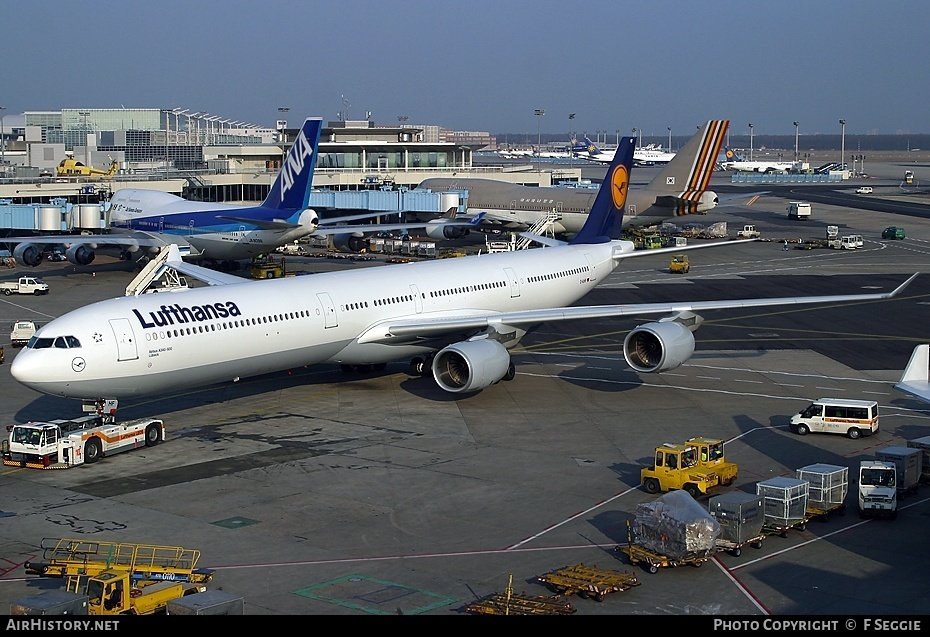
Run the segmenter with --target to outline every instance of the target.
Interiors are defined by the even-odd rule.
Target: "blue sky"
[[[930,4],[924,0],[864,1],[701,2],[692,0],[557,0],[391,0],[260,0],[160,0],[156,2],[35,0],[3,3],[0,48],[0,103],[7,118],[27,110],[121,107],[178,107],[271,126],[284,106],[291,125],[311,115],[335,120],[347,101],[349,119],[363,119],[369,110],[375,124],[392,125],[403,115],[412,123],[497,133],[584,131],[629,134],[634,127],[647,135],[688,134],[707,119],[730,118],[732,132],[747,134],[750,121],[756,134],[793,134],[796,119],[802,134],[839,134],[839,118],[847,119],[846,134],[930,133],[930,84],[928,80]]]

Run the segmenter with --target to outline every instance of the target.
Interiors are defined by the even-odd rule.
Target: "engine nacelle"
[[[360,233],[345,233],[333,235],[332,240],[333,246],[339,250],[345,251],[346,250],[357,253],[365,252],[369,249],[370,245],[369,241],[364,234]]]
[[[508,372],[511,362],[509,351],[499,342],[488,338],[474,341],[463,341],[446,347],[435,355],[432,365],[432,372],[435,380],[442,390],[454,393],[463,393],[481,390],[502,379]]]
[[[95,258],[95,252],[85,244],[74,244],[67,248],[65,255],[69,262],[76,265],[87,265],[93,262]]]
[[[460,225],[450,225],[443,223],[428,224],[425,228],[425,232],[430,238],[439,240],[446,239],[458,239],[466,236],[469,232],[468,228]]]
[[[37,245],[26,243],[21,243],[13,249],[13,256],[17,263],[21,265],[33,267],[37,266],[43,261],[44,257],[42,250]]]
[[[676,368],[685,362],[693,355],[695,344],[694,336],[689,328],[675,321],[655,322],[640,326],[631,331],[624,340],[623,351],[626,362],[637,372],[661,372]]]

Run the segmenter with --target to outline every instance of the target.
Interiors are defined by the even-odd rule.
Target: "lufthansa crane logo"
[[[80,357],[75,357],[72,362],[72,367],[73,371],[78,372],[82,372],[86,367],[86,363],[84,359]]]
[[[629,184],[629,176],[626,166],[620,165],[615,168],[611,175],[611,191],[614,207],[620,210],[624,210],[625,202],[627,197]]]

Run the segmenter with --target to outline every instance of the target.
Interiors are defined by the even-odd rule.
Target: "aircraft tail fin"
[[[899,382],[893,386],[898,389],[914,396],[930,404],[930,344],[920,344],[915,347]]]
[[[596,144],[585,135],[584,138],[585,151],[592,155],[594,155],[600,152]]]
[[[291,146],[289,151],[262,207],[278,209],[292,212],[307,208],[316,161],[322,122],[322,118],[307,118],[304,123],[299,134]]]
[[[734,161],[740,161],[744,158],[736,152],[737,151],[726,146],[724,152],[725,161],[729,162]]]
[[[581,244],[603,243],[620,237],[624,210],[629,189],[630,175],[633,163],[634,137],[623,137],[608,168],[603,181],[584,225],[575,237],[569,242],[574,245]]]

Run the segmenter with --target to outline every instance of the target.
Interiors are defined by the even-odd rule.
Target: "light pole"
[[[748,125],[750,136],[750,152],[749,159],[750,163],[752,161],[753,147],[753,124],[749,123]]]
[[[545,109],[535,109],[534,113],[537,118],[537,145],[536,149],[537,165],[537,171],[541,170],[540,161],[541,131],[540,125],[541,117],[545,115]]]
[[[281,166],[283,167],[286,156],[286,120],[284,118],[291,108],[288,107],[278,107],[277,110],[279,113],[279,119],[277,123],[277,127],[279,131],[279,137],[282,147],[282,161]],[[348,104],[343,95],[343,102]]]
[[[637,128],[632,128],[632,135],[634,139],[634,151],[636,147],[636,142]]]
[[[88,157],[87,130],[87,117],[91,114],[87,111],[79,111],[79,115],[82,117],[83,123],[82,129],[84,136],[84,143],[85,153],[84,162],[85,166],[89,166]]]
[[[616,144],[617,148],[619,148],[620,134],[620,129],[616,129],[615,131],[616,135]]]
[[[795,127],[796,131],[795,138],[795,162],[797,162],[799,158],[798,148],[799,132],[799,122],[795,121],[793,123]]]
[[[668,148],[668,152],[671,153],[672,151],[672,131],[671,127],[667,127],[668,133],[669,133]]]
[[[3,113],[6,109],[6,107],[0,107],[0,166],[5,165],[5,144],[3,122]]]
[[[845,171],[845,131],[846,119],[840,119],[839,122],[841,125],[841,156],[840,169]]]

